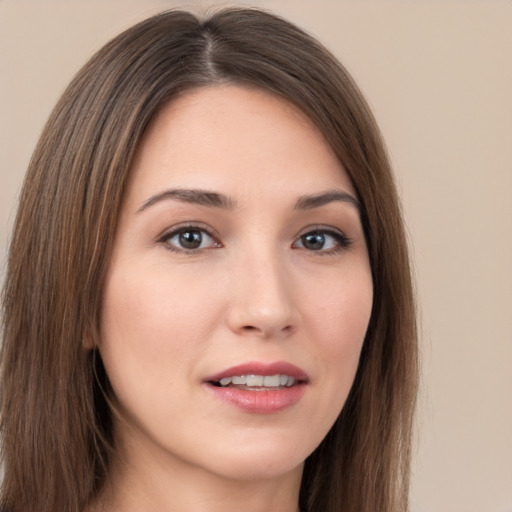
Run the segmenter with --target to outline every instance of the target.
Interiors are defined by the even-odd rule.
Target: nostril
[[[247,325],[242,327],[241,332],[266,336],[273,332],[273,329],[266,330],[266,329],[250,325]],[[285,333],[289,333],[293,330],[293,326],[291,325],[287,325],[280,329],[280,332]]]

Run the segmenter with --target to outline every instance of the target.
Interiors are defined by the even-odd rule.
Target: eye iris
[[[305,248],[312,250],[318,250],[322,249],[325,244],[325,236],[320,233],[311,233],[302,237],[302,242]]]
[[[185,231],[179,234],[179,240],[180,244],[183,248],[190,249],[195,249],[201,246],[202,240],[202,235],[200,231],[194,230],[196,231],[188,230],[190,231]]]

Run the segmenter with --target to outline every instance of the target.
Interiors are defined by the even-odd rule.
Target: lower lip
[[[288,388],[284,388],[272,390],[257,390],[253,391],[249,390],[227,387],[218,387],[207,383],[208,389],[215,395],[223,401],[235,407],[247,412],[259,414],[270,414],[285,410],[299,402],[305,392],[306,384],[297,384]]]

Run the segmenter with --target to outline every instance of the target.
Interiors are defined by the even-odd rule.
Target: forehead
[[[152,120],[139,146],[133,163],[130,189],[142,194],[153,193],[162,187],[175,186],[198,187],[215,190],[221,189],[227,193],[236,194],[263,189],[284,187],[292,194],[301,195],[307,187],[316,189],[338,187],[354,194],[353,187],[345,171],[318,128],[300,111],[286,100],[261,90],[231,85],[221,85],[192,90],[168,103]]]

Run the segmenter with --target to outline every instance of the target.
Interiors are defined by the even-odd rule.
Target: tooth
[[[296,383],[296,379],[290,376],[277,374],[272,376],[250,375],[242,375],[222,378],[219,382],[221,386],[225,387],[230,384],[237,385],[245,385],[249,387],[277,387],[282,386],[291,387]]]
[[[287,381],[286,386],[289,387],[293,386],[295,383],[295,378],[291,377],[288,377]]]
[[[263,380],[263,386],[268,387],[278,387],[280,384],[280,377],[279,375],[275,375],[273,376],[265,376]]]
[[[260,386],[260,388],[263,384],[264,377],[259,375],[247,375],[246,380],[246,385],[250,387]]]

